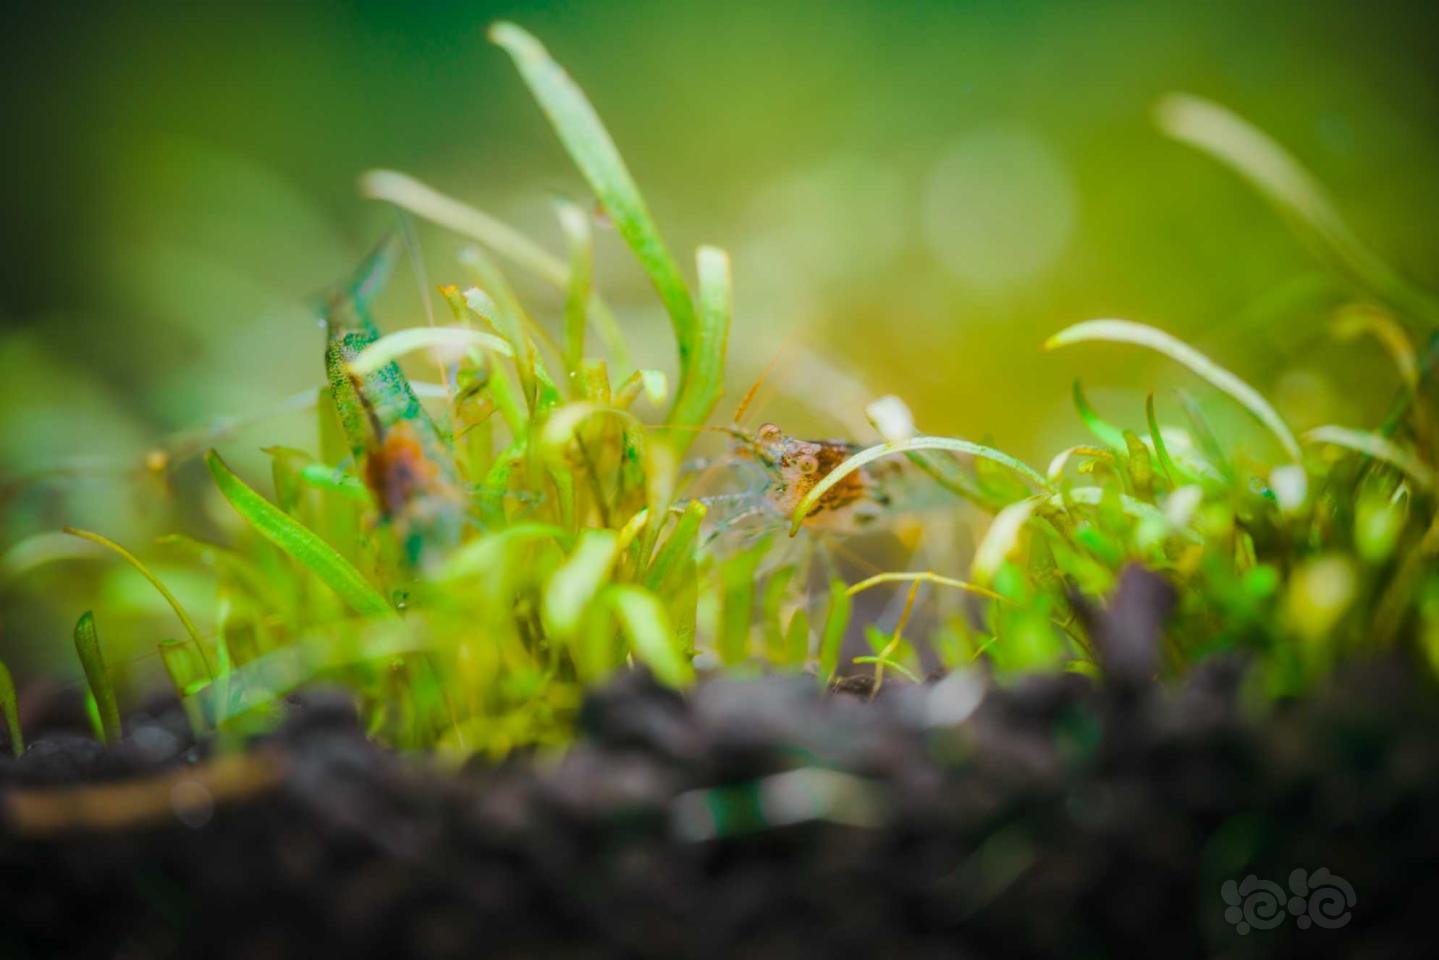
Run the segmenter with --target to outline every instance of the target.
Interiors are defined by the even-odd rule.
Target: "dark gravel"
[[[962,674],[921,686],[887,684],[876,697],[822,693],[808,677],[709,681],[682,698],[637,673],[620,677],[585,703],[580,742],[560,760],[518,759],[448,774],[370,744],[343,694],[317,689],[297,698],[282,729],[250,749],[278,764],[276,783],[205,806],[175,787],[173,807],[136,826],[24,833],[14,797],[58,784],[117,784],[204,767],[205,749],[187,743],[176,712],[132,718],[126,743],[108,752],[79,737],[39,738],[20,760],[0,763],[0,879],[0,957],[1052,957],[1427,957],[1439,955],[1439,695],[1401,659],[1349,666],[1313,698],[1254,711],[1239,662],[1211,661],[1177,689],[1148,683],[1151,641],[1167,599],[1152,580],[1135,574],[1098,622],[1109,679],[1097,683],[1075,674],[1035,677],[1004,687]],[[1265,930],[1263,895],[1247,888],[1230,920],[1221,886],[1253,874],[1289,899],[1290,873],[1325,868],[1352,886],[1355,902],[1308,923],[1320,892],[1278,904],[1278,926]]]

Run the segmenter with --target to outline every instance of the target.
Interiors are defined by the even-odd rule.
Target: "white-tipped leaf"
[[[364,348],[348,366],[356,376],[366,376],[374,373],[389,363],[416,351],[429,350],[446,362],[471,352],[493,352],[508,357],[514,356],[509,344],[494,335],[463,327],[421,327],[401,330],[385,335]]]
[[[866,418],[886,442],[900,442],[911,439],[916,433],[912,412],[901,398],[895,395],[886,395],[875,400],[866,406],[865,411]]]

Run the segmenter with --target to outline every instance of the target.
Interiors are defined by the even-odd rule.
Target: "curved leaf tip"
[[[1181,364],[1235,400],[1271,431],[1292,461],[1301,460],[1300,446],[1293,433],[1278,413],[1258,391],[1241,379],[1180,339],[1164,331],[1146,324],[1120,319],[1105,318],[1080,322],[1064,329],[1046,339],[1043,347],[1048,350],[1083,342],[1120,342],[1145,347],[1160,353]]]
[[[542,43],[530,33],[511,21],[499,20],[491,24],[487,31],[487,38],[493,43],[517,53],[521,52],[530,55],[545,55],[546,51]]]

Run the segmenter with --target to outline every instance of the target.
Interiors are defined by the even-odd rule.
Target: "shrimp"
[[[822,480],[845,460],[861,448],[845,440],[802,440],[786,434],[775,423],[764,423],[752,436],[736,430],[737,454],[756,460],[769,476],[764,496],[781,517],[791,516],[803,498]],[[893,501],[889,488],[904,470],[897,462],[887,461],[872,464],[850,473],[828,490],[808,512],[803,521],[807,529],[838,533],[853,533],[870,526],[885,515]]]

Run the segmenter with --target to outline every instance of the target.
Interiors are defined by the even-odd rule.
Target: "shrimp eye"
[[[771,443],[776,442],[782,438],[783,434],[782,430],[774,423],[766,423],[759,427],[757,434],[758,439],[762,442]]]
[[[799,469],[802,474],[809,475],[815,473],[818,468],[818,462],[815,456],[808,454],[804,454],[797,458],[796,462]]]

